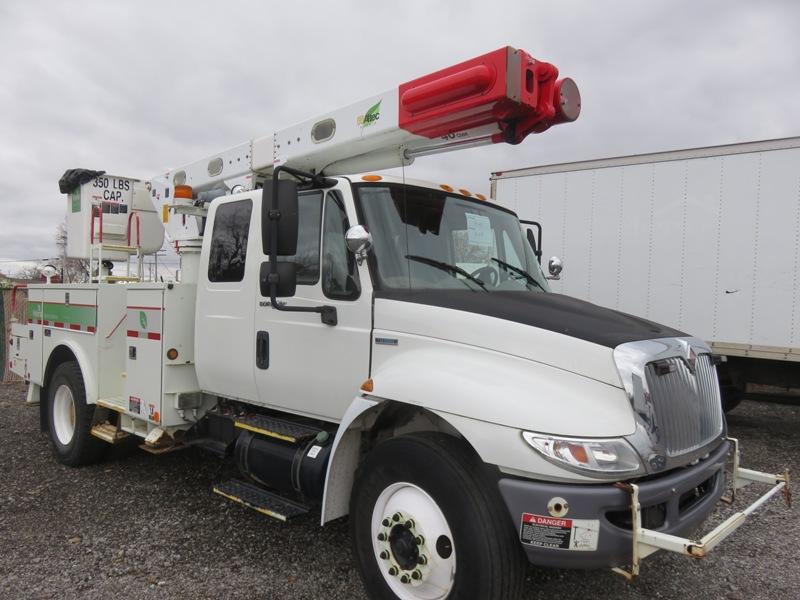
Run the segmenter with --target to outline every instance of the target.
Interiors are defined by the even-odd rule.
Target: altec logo
[[[380,116],[380,107],[382,100],[377,103],[368,109],[364,115],[359,115],[357,118],[357,123],[362,129],[375,124],[379,120]]]

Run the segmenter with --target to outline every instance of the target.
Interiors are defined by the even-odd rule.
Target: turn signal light
[[[175,360],[177,359],[179,354],[177,349],[173,348],[170,348],[167,352],[167,358],[170,360]]]
[[[362,384],[360,389],[366,392],[372,392],[374,388],[374,384],[372,378],[368,379]]]

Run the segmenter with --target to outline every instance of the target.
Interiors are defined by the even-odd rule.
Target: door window
[[[322,287],[324,295],[332,299],[353,300],[359,296],[360,288],[355,258],[347,249],[345,241],[345,234],[349,227],[349,222],[341,198],[335,191],[327,195],[325,203],[322,254]]]
[[[208,272],[208,281],[213,282],[238,282],[243,280],[245,269],[246,255],[252,205],[252,200],[242,200],[221,205],[216,212],[215,216],[210,249]]]

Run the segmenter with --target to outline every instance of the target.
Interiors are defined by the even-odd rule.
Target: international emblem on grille
[[[688,342],[684,340],[679,340],[684,347],[685,351],[685,360],[688,367],[691,373],[695,375],[696,371],[697,355],[694,349]]]

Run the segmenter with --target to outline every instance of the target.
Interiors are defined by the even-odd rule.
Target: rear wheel
[[[86,403],[85,386],[78,362],[70,361],[61,364],[56,368],[48,385],[48,414],[51,445],[58,460],[64,464],[71,466],[79,466],[97,462],[103,458],[108,445],[90,434],[95,407]]]
[[[369,598],[376,599],[431,600],[479,598],[483,600],[516,598],[521,591],[525,563],[516,535],[493,479],[485,474],[481,463],[465,443],[454,437],[438,433],[424,433],[395,438],[382,443],[371,452],[360,469],[351,500],[351,530],[359,567]]]

